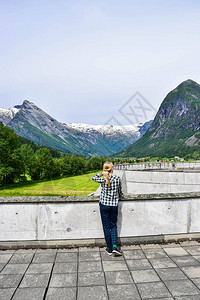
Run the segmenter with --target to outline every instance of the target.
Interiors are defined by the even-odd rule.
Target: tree
[[[97,170],[102,169],[103,161],[102,163],[102,158],[97,157],[93,157],[89,159],[86,164],[88,170]]]
[[[71,159],[71,175],[78,175],[83,174],[86,170],[86,163],[84,158],[79,156],[72,156]]]
[[[50,151],[46,148],[41,148],[35,152],[35,156],[33,160],[31,175],[34,179],[49,179],[52,177],[53,173],[53,159],[51,156]]]
[[[61,159],[60,160],[61,170],[61,174],[65,176],[71,175],[72,174],[71,159],[72,158],[65,156],[67,157],[65,157]]]
[[[14,181],[20,178],[21,172],[23,168],[21,160],[20,151],[19,152],[20,144],[18,138],[13,129],[6,127],[0,122],[0,184],[3,184],[14,183]]]
[[[24,167],[23,172],[25,177],[26,174],[29,174],[30,175],[34,159],[34,151],[31,146],[32,145],[23,144],[20,149],[21,153],[21,155]]]
[[[57,158],[54,158],[53,161],[52,175],[53,177],[57,177],[61,176],[62,172],[62,169],[61,160]]]

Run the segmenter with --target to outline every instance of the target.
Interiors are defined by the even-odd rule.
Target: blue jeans
[[[117,222],[118,210],[118,206],[109,206],[99,203],[100,209],[101,218],[103,227],[104,234],[107,246],[110,249],[112,249],[113,245],[117,245]]]

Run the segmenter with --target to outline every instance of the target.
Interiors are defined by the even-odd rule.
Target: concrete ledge
[[[38,203],[36,204],[45,203],[74,203],[95,202],[99,202],[99,196],[94,195],[94,196],[90,195],[92,196],[37,196],[9,197],[0,197],[0,204],[19,203],[27,204],[30,203]],[[143,200],[152,200],[150,199],[160,200],[165,199],[163,200],[170,199],[175,199],[196,198],[200,198],[200,192],[189,192],[187,193],[169,193],[141,194],[137,194],[125,195],[121,201],[122,202],[126,201]]]
[[[60,240],[38,241],[10,241],[0,242],[0,250],[17,249],[31,249],[40,248],[44,249],[63,248],[87,247],[102,247],[106,246],[104,239],[96,238],[98,239],[93,239],[71,240]],[[125,237],[119,238],[119,245],[128,245],[149,244],[156,244],[154,243],[166,244],[175,242],[190,241],[195,240],[200,242],[200,233],[194,233],[190,234],[185,234],[163,235],[142,236],[132,237]]]

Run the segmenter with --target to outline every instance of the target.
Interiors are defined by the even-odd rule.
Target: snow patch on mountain
[[[14,107],[12,108],[7,109],[1,108],[0,109],[0,121],[5,125],[7,125],[14,117],[19,110],[18,108]]]
[[[114,125],[95,125],[79,123],[64,123],[65,126],[78,130],[82,132],[87,133],[92,131],[96,131],[101,133],[104,134],[113,134],[114,132],[127,135],[128,134],[133,134],[133,132],[138,136],[140,136],[140,127],[141,127],[145,124],[143,123],[128,125],[124,125],[120,126]]]

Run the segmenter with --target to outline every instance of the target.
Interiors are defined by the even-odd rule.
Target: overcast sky
[[[194,0],[108,0],[74,1],[62,0],[0,0],[0,107],[9,108],[21,103],[26,99],[33,102],[52,116],[62,122],[76,122],[94,124],[116,123],[125,124],[141,122],[152,118],[167,93],[183,81],[190,78],[200,83],[200,0]],[[128,101],[137,92],[141,93]]]

